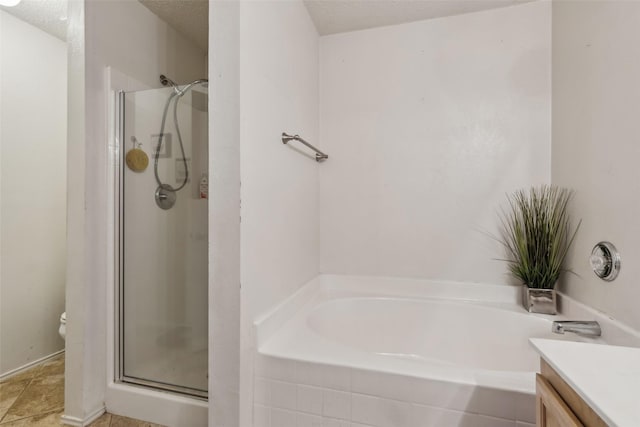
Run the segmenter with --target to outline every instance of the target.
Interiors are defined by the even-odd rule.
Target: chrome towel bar
[[[315,161],[320,162],[326,160],[329,156],[318,149],[303,139],[298,135],[290,135],[284,132],[282,134],[282,140],[283,144],[287,144],[291,140],[299,141],[300,142],[309,148],[315,151]]]

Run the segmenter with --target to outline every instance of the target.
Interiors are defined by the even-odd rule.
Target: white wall
[[[66,421],[83,420],[104,405],[106,382],[106,368],[107,288],[114,285],[106,280],[111,276],[108,261],[112,255],[107,249],[112,238],[107,221],[111,202],[108,197],[109,155],[106,67],[110,66],[146,86],[159,87],[158,75],[164,73],[179,82],[192,81],[206,74],[204,53],[135,0],[91,1],[70,1],[70,108],[74,113],[70,118],[70,134],[69,165],[69,181],[74,183],[69,196],[69,256],[67,291],[67,310],[69,326],[67,344],[65,399]]]
[[[64,348],[64,341],[58,336],[59,316],[64,310],[66,247],[66,129],[67,84],[66,43],[0,10],[0,272],[0,375]]]
[[[506,264],[491,259],[503,257],[499,245],[484,234],[497,234],[498,207],[505,202],[505,193],[550,180],[550,2],[536,2],[512,7],[388,27],[327,36],[321,39],[320,106],[321,142],[331,158],[320,167],[320,268],[321,272],[416,277],[495,283],[507,282]]]
[[[209,100],[209,143],[210,187],[209,212],[209,266],[209,426],[222,427],[239,425],[240,361],[240,159],[239,52],[239,2],[211,2],[209,6],[210,19],[209,44],[210,95]]]
[[[241,262],[242,348],[240,426],[249,425],[251,413],[251,357],[255,344],[251,335],[251,323],[256,315],[292,293],[303,284],[318,274],[318,164],[311,158],[298,151],[299,145],[286,146],[281,143],[281,132],[297,133],[312,143],[320,145],[318,135],[318,35],[302,1],[248,1],[240,3],[240,115],[241,213]]]
[[[571,296],[628,324],[636,329],[640,329],[640,312],[636,304],[640,299],[640,287],[637,280],[640,275],[640,263],[635,261],[640,255],[638,236],[640,232],[640,180],[638,132],[638,113],[640,109],[640,61],[637,55],[637,41],[640,36],[640,3],[619,1],[597,2],[584,1],[566,2],[553,2],[553,128],[552,181],[556,184],[575,189],[577,193],[571,210],[575,218],[581,218],[583,222],[568,260],[568,265],[578,276],[566,275],[560,287]],[[622,270],[614,282],[608,283],[600,280],[591,271],[588,262],[592,247],[601,240],[612,241],[622,255]]]

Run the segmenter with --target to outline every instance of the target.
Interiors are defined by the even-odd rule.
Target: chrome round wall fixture
[[[176,201],[177,196],[175,191],[170,185],[166,184],[162,184],[157,187],[155,194],[155,199],[157,206],[164,210],[167,210],[173,207]]]
[[[596,244],[593,249],[589,261],[594,273],[601,279],[607,281],[613,281],[618,276],[621,265],[621,258],[615,246],[609,242],[603,241]]]

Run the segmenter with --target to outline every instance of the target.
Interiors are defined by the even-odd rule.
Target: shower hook
[[[143,144],[139,142],[135,136],[131,136],[131,140],[133,147],[133,149],[139,149]]]

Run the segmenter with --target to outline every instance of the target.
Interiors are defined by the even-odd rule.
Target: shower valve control
[[[593,249],[589,261],[591,267],[596,275],[601,279],[605,281],[613,281],[618,275],[620,270],[621,260],[620,256],[614,245],[609,242],[603,241],[596,244]]]
[[[157,206],[164,210],[167,210],[173,207],[176,201],[176,192],[169,184],[163,184],[158,186],[155,193],[155,199]]]

